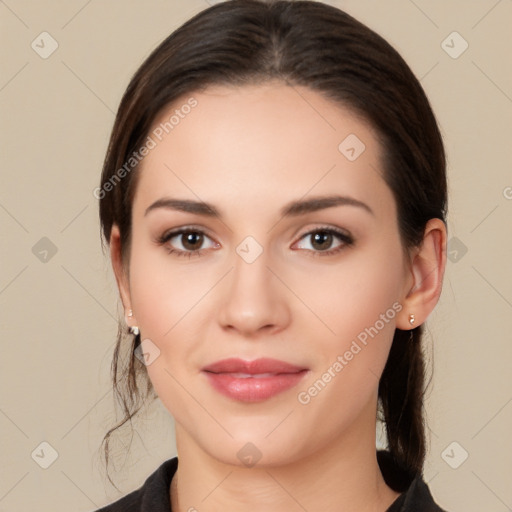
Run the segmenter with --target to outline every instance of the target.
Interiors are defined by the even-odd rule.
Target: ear
[[[403,309],[397,317],[396,327],[402,330],[408,330],[418,326],[425,322],[437,303],[441,293],[444,273],[446,265],[446,245],[447,233],[445,224],[441,219],[435,218],[429,220],[426,225],[422,244],[413,254],[408,271],[408,277],[404,291],[404,295],[401,302]],[[412,325],[409,321],[410,314],[414,315],[415,321]]]
[[[137,325],[135,315],[128,317],[129,312],[132,308],[131,304],[131,300],[128,271],[123,263],[122,256],[122,250],[120,233],[119,228],[115,223],[112,227],[109,244],[110,250],[111,261],[114,273],[125,313],[125,320],[127,325],[132,326]]]

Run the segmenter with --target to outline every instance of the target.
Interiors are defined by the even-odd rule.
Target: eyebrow
[[[349,206],[358,207],[373,215],[375,215],[372,209],[365,203],[349,196],[332,195],[334,196],[323,196],[315,197],[305,200],[298,200],[290,202],[281,209],[280,214],[283,217],[290,216],[294,217],[325,209],[338,206]],[[150,211],[161,208],[173,210],[205,216],[222,218],[222,213],[213,205],[205,202],[186,199],[180,199],[163,197],[150,205],[145,212],[145,217]]]

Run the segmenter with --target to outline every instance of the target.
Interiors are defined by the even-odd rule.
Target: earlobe
[[[410,271],[412,279],[412,286],[405,293],[402,303],[403,308],[401,314],[397,319],[397,328],[404,330],[409,330],[424,323],[438,302],[442,289],[442,284],[446,263],[446,224],[440,219],[435,218],[429,220],[425,228],[422,245],[415,254],[411,263]],[[410,323],[412,314],[414,321]]]
[[[111,231],[110,242],[110,253],[112,266],[125,313],[125,320],[128,325],[136,322],[131,307],[131,299],[129,285],[129,280],[127,274],[127,270],[123,264],[121,238],[118,226],[114,224]]]

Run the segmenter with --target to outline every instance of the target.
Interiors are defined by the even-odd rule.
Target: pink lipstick
[[[256,402],[268,399],[294,386],[304,377],[308,370],[279,360],[264,358],[248,361],[236,358],[231,358],[218,361],[201,369],[207,377],[211,385],[220,393],[235,400],[246,402]]]

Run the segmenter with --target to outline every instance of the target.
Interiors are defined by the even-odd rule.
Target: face
[[[353,442],[364,435],[375,436],[375,417],[378,382],[388,355],[403,297],[410,283],[398,229],[395,201],[382,176],[381,149],[373,129],[352,113],[308,89],[275,83],[241,88],[214,87],[179,99],[156,120],[149,133],[155,144],[143,160],[133,204],[132,233],[127,299],[149,355],[147,371],[158,396],[176,421],[177,442],[199,449],[222,462],[241,465],[244,451],[261,458],[259,464],[287,464],[326,448]],[[178,108],[181,114],[170,130],[162,128]],[[264,361],[252,367],[243,363],[264,358],[280,361],[274,366]],[[240,359],[238,366],[211,365],[230,358]],[[193,108],[181,108],[191,96],[198,102]],[[211,209],[202,212],[194,203],[207,203]]]

